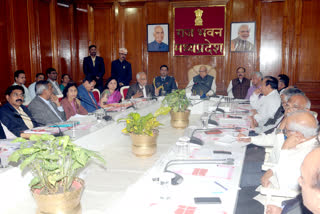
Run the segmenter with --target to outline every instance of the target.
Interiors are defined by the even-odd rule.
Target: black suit
[[[138,83],[135,84],[130,86],[130,88],[128,90],[126,97],[126,99],[129,99],[139,91],[142,91],[142,88],[141,90]],[[151,97],[154,96],[154,87],[151,85],[147,85],[145,86],[146,92],[147,97]],[[140,96],[143,97],[143,96],[144,95]]]
[[[25,124],[22,118],[18,112],[10,103],[5,103],[0,109],[0,117],[2,124],[4,124],[8,129],[11,132],[15,135],[19,137],[22,131],[29,129]],[[21,105],[21,107],[23,110],[29,117],[32,122],[34,127],[38,126],[37,125],[37,124],[32,118],[32,116],[30,112],[25,106]]]
[[[295,198],[290,200],[284,201],[282,203],[284,206],[282,210],[281,214],[313,214],[304,206],[302,196],[301,194]]]
[[[101,93],[103,90],[103,77],[105,73],[105,68],[104,61],[102,57],[96,56],[95,62],[95,66],[93,66],[93,62],[91,56],[87,56],[89,57],[85,57],[83,61],[83,69],[85,76],[90,76],[99,77],[99,80],[97,80],[96,89],[97,87],[100,91]]]

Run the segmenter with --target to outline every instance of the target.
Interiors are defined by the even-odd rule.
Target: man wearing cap
[[[103,77],[105,73],[105,66],[104,61],[102,57],[96,56],[96,46],[94,45],[90,45],[89,48],[89,52],[90,56],[84,58],[83,65],[83,70],[86,77],[89,76],[90,76],[96,79],[96,85],[95,87],[100,90],[101,93],[103,90]]]
[[[120,87],[125,86],[129,86],[130,82],[132,79],[132,72],[131,65],[127,60],[126,62],[126,57],[128,52],[126,48],[120,48],[119,51],[119,59],[116,60],[112,62],[111,67],[111,77],[116,79]]]

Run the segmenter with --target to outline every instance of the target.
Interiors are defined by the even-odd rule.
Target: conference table
[[[228,118],[228,114],[212,115],[220,124],[219,129],[223,132],[218,135],[209,135],[202,131],[198,131],[193,135],[204,141],[204,145],[190,144],[188,161],[178,160],[187,163],[173,166],[169,169],[183,176],[182,184],[161,186],[159,181],[163,175],[164,167],[169,161],[176,160],[176,143],[180,137],[186,135],[187,130],[175,129],[170,126],[170,115],[160,116],[159,120],[162,124],[157,141],[157,151],[153,156],[146,158],[138,158],[131,152],[131,140],[129,136],[122,134],[121,130],[125,127],[125,123],[119,123],[115,120],[124,117],[131,112],[137,112],[144,115],[150,112],[155,112],[161,105],[161,101],[148,101],[137,109],[131,108],[125,111],[110,113],[114,121],[94,121],[89,129],[78,130],[74,131],[70,130],[63,132],[73,137],[76,144],[92,150],[99,151],[106,161],[106,167],[91,161],[86,168],[81,171],[79,176],[85,180],[85,188],[81,198],[82,214],[121,213],[172,213],[176,214],[191,213],[234,213],[236,205],[239,186],[246,146],[236,141],[236,136],[240,131],[247,132],[249,124],[244,113],[239,114],[241,119]],[[27,214],[35,213],[36,206],[29,189],[28,184],[32,177],[30,171],[22,174],[19,168],[11,166],[7,168],[0,169],[0,180],[1,200],[0,213],[22,213]],[[196,104],[191,109],[189,129],[202,128],[200,118],[204,111],[211,111],[217,105],[217,101],[192,101]],[[194,204],[194,197],[218,197],[222,200],[220,204]],[[214,160],[232,160],[231,164],[227,164]],[[166,199],[160,199],[164,191],[170,196]],[[230,153],[212,154],[214,150]],[[237,108],[238,104],[233,104],[233,110]],[[237,125],[229,125],[234,122]],[[196,162],[191,164],[187,161]]]

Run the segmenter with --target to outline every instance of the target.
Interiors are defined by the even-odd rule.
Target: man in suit
[[[102,57],[96,56],[96,46],[94,45],[90,45],[89,48],[89,52],[90,56],[84,58],[83,63],[83,70],[86,77],[89,76],[94,76],[96,79],[96,86],[95,86],[101,93],[103,90],[103,77],[105,73],[105,66],[104,61]]]
[[[32,129],[32,128],[37,126],[37,124],[32,117],[32,116],[28,109],[23,105],[22,105],[24,98],[24,88],[21,86],[17,85],[13,85],[13,86],[8,87],[5,93],[6,100],[8,101],[7,103],[3,105],[0,109],[0,119],[3,125],[5,125],[9,131],[13,133],[15,136],[20,137],[21,132],[28,129]]]
[[[267,214],[310,214],[308,213],[320,214],[320,146],[309,153],[304,160],[301,166],[301,175],[299,179],[299,183],[302,192],[299,196],[294,199],[284,202],[282,208],[272,205],[267,205]]]
[[[159,76],[155,78],[153,83],[155,88],[155,95],[158,96],[164,94],[164,95],[170,93],[174,88],[174,90],[177,89],[175,78],[171,76],[168,76],[168,66],[166,65],[161,65],[160,68],[160,76]]]
[[[95,85],[96,85],[96,80],[95,78],[91,76],[87,76],[83,81],[82,86],[81,84],[78,88],[78,94],[77,96],[80,101],[81,101],[81,105],[89,112],[93,112],[100,108],[100,107],[95,99],[93,94],[92,91],[93,90]]]
[[[120,87],[125,86],[129,86],[130,82],[132,79],[132,72],[131,65],[127,60],[126,62],[126,57],[128,52],[126,48],[120,48],[119,51],[119,59],[116,60],[112,62],[111,69],[111,77],[116,79]]]
[[[150,43],[148,43],[148,51],[156,52],[160,51],[160,52],[164,51],[163,52],[169,51],[169,48],[167,44],[163,42],[164,37],[164,35],[165,37],[163,28],[159,25],[157,26],[155,26],[153,34],[154,38],[154,41]]]
[[[63,108],[60,104],[58,97],[53,94],[53,86],[47,81],[42,81],[36,82],[36,92],[37,96],[33,99],[28,108],[32,115],[34,119],[39,125],[44,126],[48,124],[52,124],[61,122],[66,120],[65,115]]]
[[[47,81],[52,84],[51,85],[53,89],[53,94],[58,95],[56,96],[61,96],[62,98],[62,93],[59,86],[58,82],[55,80],[57,80],[57,76],[58,74],[56,70],[57,69],[52,68],[48,68],[46,71],[47,77]]]
[[[145,73],[144,72],[140,72],[136,75],[137,81],[137,83],[133,85],[131,85],[126,96],[126,99],[135,98],[145,98],[154,96],[154,87],[151,85],[147,85],[147,77]]]

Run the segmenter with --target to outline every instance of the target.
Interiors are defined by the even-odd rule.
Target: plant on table
[[[190,104],[190,100],[186,97],[186,94],[184,89],[180,90],[177,90],[165,96],[164,101],[163,99],[162,104],[171,107],[173,112],[185,112]]]
[[[130,113],[126,118],[122,118],[117,121],[125,121],[126,123],[126,127],[121,131],[126,134],[131,133],[138,135],[144,135],[153,136],[155,132],[157,132],[159,126],[162,125],[157,119],[157,117],[161,115],[165,115],[169,113],[171,109],[170,107],[160,107],[154,114],[150,113],[144,116],[142,116],[138,113]]]
[[[50,194],[63,193],[69,191],[72,184],[76,177],[77,173],[81,168],[85,167],[89,160],[93,158],[105,164],[105,161],[97,152],[88,150],[80,147],[72,143],[69,136],[55,137],[52,135],[45,135],[40,136],[36,135],[31,135],[30,142],[22,138],[18,138],[13,142],[22,142],[20,149],[16,151],[9,157],[9,161],[17,162],[21,159],[20,169],[23,170],[27,167],[31,169],[34,176],[29,185],[33,189],[40,189],[42,194]]]

